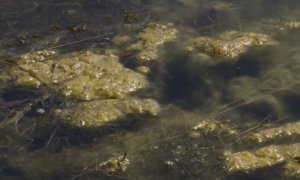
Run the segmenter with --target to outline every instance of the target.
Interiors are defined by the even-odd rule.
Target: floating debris
[[[107,175],[109,176],[120,175],[128,176],[125,172],[129,164],[129,160],[130,159],[126,158],[126,152],[123,156],[115,157],[111,158],[108,160],[100,164],[100,167],[103,172]]]

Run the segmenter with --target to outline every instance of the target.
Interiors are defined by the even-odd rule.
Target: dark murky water
[[[293,0],[274,1],[270,0],[223,0],[217,1],[205,0],[88,0],[61,1],[56,0],[30,1],[15,0],[11,1],[0,0],[0,56],[3,61],[12,62],[23,53],[39,50],[49,49],[56,50],[63,54],[76,51],[95,50],[115,48],[111,40],[118,35],[134,35],[140,33],[147,23],[154,22],[165,24],[170,22],[179,32],[177,40],[159,47],[159,61],[146,63],[152,72],[148,76],[152,87],[142,91],[138,96],[156,99],[163,108],[157,117],[129,116],[115,123],[100,128],[80,129],[65,127],[53,115],[53,109],[75,101],[57,96],[46,87],[38,89],[25,87],[15,87],[13,81],[6,81],[0,87],[1,97],[0,111],[0,179],[8,180],[29,179],[117,179],[121,178],[136,179],[222,179],[226,180],[237,179],[286,179],[281,170],[285,163],[249,172],[228,173],[222,170],[222,161],[219,156],[224,150],[241,151],[247,150],[251,151],[273,143],[286,144],[292,141],[299,142],[299,136],[284,142],[278,140],[262,145],[252,146],[248,144],[232,145],[235,140],[218,137],[218,134],[203,139],[191,139],[188,135],[189,130],[203,119],[230,119],[230,125],[235,126],[242,131],[253,127],[267,116],[267,123],[276,122],[276,125],[299,121],[300,98],[298,81],[299,77],[300,45],[300,28],[286,29],[285,23],[300,20],[300,2]],[[209,63],[185,51],[185,43],[190,39],[202,36],[213,37],[227,31],[252,32],[270,35],[277,42],[277,46],[266,46],[249,48],[234,60],[212,56]],[[114,156],[122,156],[125,152],[130,162],[125,174],[108,176],[96,166]],[[3,125],[14,113],[23,111],[31,102],[33,104],[16,124]],[[131,54],[120,54],[120,61],[127,67],[132,69],[141,64],[134,62]],[[47,92],[52,96],[42,101],[35,101]],[[7,64],[1,63],[1,73],[9,68]],[[277,120],[286,116],[290,117],[278,122]]]

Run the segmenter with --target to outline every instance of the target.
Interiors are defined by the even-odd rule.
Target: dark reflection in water
[[[90,46],[97,47],[106,46],[108,42],[103,40],[116,35],[115,30],[126,23],[133,23],[137,21],[134,17],[144,18],[147,12],[145,6],[137,5],[141,3],[132,3],[129,1],[120,1],[116,0],[108,1],[103,0],[99,1],[82,1],[78,0],[70,2],[68,1],[19,1],[3,1],[0,8],[2,13],[1,24],[1,46],[4,52],[9,54],[14,53],[23,53],[27,51],[38,50],[56,46],[58,42],[62,45],[94,37],[93,41],[84,41],[76,43],[70,46],[61,46],[60,51],[66,48],[72,51]]]

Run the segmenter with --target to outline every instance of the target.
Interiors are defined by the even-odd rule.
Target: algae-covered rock
[[[55,115],[59,116],[62,120],[63,122],[69,126],[76,127],[84,127],[99,126],[103,125],[107,122],[109,122],[118,118],[124,114],[121,111],[114,107],[117,101],[115,100],[100,100],[102,101],[98,101],[86,102],[78,104],[78,106],[71,109],[58,109],[55,111]]]
[[[255,133],[249,137],[250,139],[251,140],[256,143],[261,143],[278,138],[285,137],[293,137],[297,135],[298,137],[300,134],[300,122],[295,122],[297,123],[289,123],[283,126],[274,128],[274,127],[272,128],[263,130],[256,133]]]
[[[31,86],[38,87],[43,84],[52,85],[58,85],[59,92],[63,95],[78,100],[91,100],[101,98],[122,98],[126,95],[143,87],[147,84],[145,77],[141,74],[126,68],[119,62],[118,57],[112,54],[99,55],[88,51],[79,54],[75,54],[70,57],[57,60],[50,59],[46,60],[40,56],[42,54],[39,52],[34,56],[35,52],[22,56],[18,62],[18,67],[12,67],[10,73],[12,76],[17,78],[17,84],[23,86]]]
[[[264,147],[258,150],[253,153],[246,151],[234,153],[227,151],[223,152],[223,156],[225,160],[224,165],[224,170],[229,171],[245,171],[254,170],[259,168],[268,167],[278,164],[278,163],[287,162],[284,167],[285,174],[294,177],[300,177],[298,171],[300,167],[299,163],[294,163],[299,156],[300,150],[300,145],[298,142],[297,144],[283,145],[275,145]]]
[[[206,120],[199,122],[197,125],[192,128],[190,135],[190,137],[195,138],[202,137],[200,136],[207,135],[213,132],[219,134],[217,133],[221,133],[224,135],[235,136],[239,134],[234,128],[229,127],[227,123],[213,120]]]
[[[139,36],[138,34],[138,39],[144,43],[145,43],[145,47],[152,47],[158,45],[160,45],[168,41],[171,41],[175,39],[178,32],[176,29],[172,29],[172,24],[163,25],[161,24],[153,23],[149,23],[147,26]]]
[[[139,100],[134,99],[132,100],[126,100],[122,101],[117,104],[116,103],[116,108],[117,108],[123,112],[123,113],[128,114],[130,113],[139,114],[158,115],[157,114],[160,110],[159,106],[157,102],[151,99],[147,99]]]
[[[286,27],[291,29],[295,28],[299,28],[300,26],[300,22],[290,22],[285,24]]]
[[[158,50],[154,49],[152,50],[144,50],[140,52],[136,55],[135,54],[135,59],[138,61],[142,61],[142,62],[146,61],[150,61],[155,60],[158,58],[157,51]]]
[[[263,158],[259,158],[257,157],[253,154],[247,151],[233,153],[229,151],[222,152],[225,159],[225,165],[224,167],[226,171],[244,171],[251,170],[257,168],[268,166],[269,163],[271,163],[267,160]]]
[[[55,110],[55,114],[61,117],[62,121],[69,126],[78,127],[94,127],[101,126],[118,119],[128,114],[145,115],[156,115],[160,109],[158,104],[155,100],[149,99],[129,99],[128,94],[134,92],[148,84],[146,78],[143,74],[136,72],[124,67],[119,61],[118,57],[108,52],[115,52],[111,50],[103,54],[96,54],[88,51],[64,56],[66,58],[58,59],[51,59],[53,53],[41,52],[27,54],[22,56],[17,62],[17,66],[12,67],[9,71],[11,75],[17,79],[17,84],[23,86],[28,86],[39,87],[43,85],[51,86],[56,89],[56,93],[59,93],[64,96],[77,100],[91,101],[89,100],[101,99],[95,101],[78,103],[75,107],[66,109],[59,109]],[[47,58],[42,57],[42,54],[47,55]],[[143,68],[145,72],[148,69]]]
[[[276,43],[267,35],[255,33],[239,33],[235,31],[228,31],[218,36],[218,39],[212,40],[210,38],[204,37],[197,38],[191,41],[191,45],[192,43],[196,48],[204,51],[209,54],[222,57],[233,58],[239,56],[240,54],[245,52],[249,46],[250,46],[272,45]]]
[[[27,61],[27,63],[31,62],[32,63],[37,61],[41,61],[53,58],[54,56],[55,58],[56,52],[54,51],[50,51],[45,50],[41,51],[37,51],[25,54],[21,56],[21,59],[19,62],[22,63],[21,60],[24,60],[22,61]]]
[[[146,28],[142,31],[140,35],[137,36],[138,41],[136,43],[132,44],[126,48],[126,51],[140,51],[136,56],[135,54],[135,59],[139,61],[150,61],[154,60],[158,58],[157,51],[158,46],[163,44],[166,42],[175,40],[178,33],[179,32],[175,29],[171,29],[172,25],[168,24],[169,25],[165,25],[154,23],[149,23]]]
[[[140,73],[146,74],[150,72],[150,69],[148,67],[144,66],[140,66],[136,68],[136,71]]]
[[[212,41],[213,40],[207,37],[199,37],[191,40],[190,39],[190,44],[193,46],[188,46],[187,48],[192,50],[193,48],[194,47],[198,49],[202,49],[204,48],[206,43],[208,43]]]
[[[63,122],[69,126],[76,127],[94,127],[106,125],[109,122],[113,122],[113,121],[125,116],[126,114],[147,115],[155,115],[159,112],[160,108],[158,104],[155,100],[150,99],[146,99],[118,100],[111,99],[109,100],[100,100],[88,102],[80,103],[75,107],[67,109],[56,109],[55,114],[61,118]]]
[[[242,53],[245,52],[247,47],[250,46],[264,45],[268,40],[268,36],[260,34],[253,33],[249,33],[249,34],[242,35],[241,37],[234,38],[231,40],[215,40],[205,44],[204,49],[207,53],[214,55],[222,56],[231,58],[236,57]]]
[[[100,169],[105,173],[110,176],[113,175],[120,175],[124,174],[126,170],[128,165],[129,165],[129,159],[128,159],[125,157],[126,153],[124,156],[114,157],[113,157],[108,160],[104,162],[99,165]]]
[[[294,158],[296,159],[287,162],[284,167],[284,175],[288,177],[291,177],[295,179],[300,179],[300,172],[299,157]]]
[[[132,39],[128,36],[118,36],[114,38],[113,41],[115,45],[120,46],[121,46],[130,42],[131,40]]]
[[[111,55],[113,54],[114,55],[120,55],[122,51],[117,49],[113,49],[107,48],[109,49],[104,49],[100,50],[100,53],[98,54]]]

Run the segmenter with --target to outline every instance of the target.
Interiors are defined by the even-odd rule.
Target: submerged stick
[[[57,48],[66,46],[82,42],[94,39],[98,39],[96,38],[107,36],[113,34],[113,32],[110,32],[110,33],[102,35],[99,36],[99,35],[92,37],[81,40],[76,41],[69,43],[56,46],[50,47],[51,48],[46,48],[46,50],[54,49]]]
[[[49,95],[51,94],[48,94],[44,95],[35,100],[33,103],[28,103],[22,110],[18,111],[17,112],[12,118],[8,119],[7,119],[1,124],[1,128],[2,127],[6,125],[13,124],[17,124],[19,120],[23,117],[25,113],[31,110],[32,106],[36,105],[37,103],[46,99],[51,96]]]

